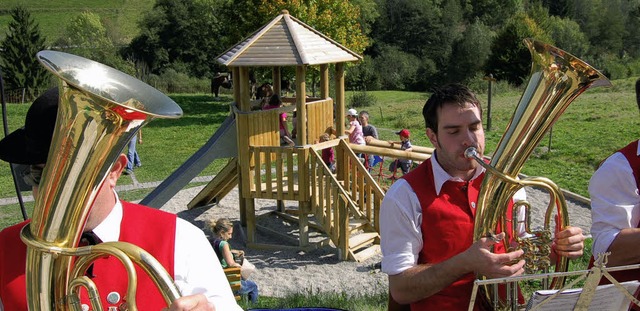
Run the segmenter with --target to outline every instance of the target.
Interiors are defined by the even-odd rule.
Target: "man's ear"
[[[115,162],[110,172],[110,175],[115,173],[115,178],[117,179],[126,167],[128,161],[126,155],[121,153]]]
[[[426,134],[430,141],[433,146],[436,147],[438,146],[438,140],[437,135],[431,128],[427,128],[426,130]]]

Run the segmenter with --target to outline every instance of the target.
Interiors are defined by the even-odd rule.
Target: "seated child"
[[[330,169],[332,173],[335,173],[335,165],[334,152],[333,147],[329,147],[331,148],[326,148],[322,150],[322,158],[324,162]],[[328,133],[325,133],[320,136],[319,142],[323,142],[328,141],[331,139]]]
[[[234,267],[241,267],[241,263],[237,262],[235,258],[244,256],[244,251],[232,250],[228,241],[232,237],[233,231],[233,225],[227,218],[221,218],[216,221],[212,219],[209,223],[209,227],[216,237],[213,243],[214,250],[223,268]],[[256,283],[250,280],[241,279],[241,287],[237,294],[242,295],[248,295],[249,300],[253,303],[257,303],[258,299],[258,287]]]
[[[408,129],[403,129],[400,131],[395,133],[400,136],[401,141],[399,142],[392,141],[388,141],[391,146],[393,146],[397,143],[401,143],[401,150],[408,151],[412,151],[412,146],[410,140],[410,133]],[[410,169],[412,164],[412,160],[408,159],[398,159],[392,162],[389,167],[389,170],[394,173],[397,170],[398,166],[401,168],[403,174],[408,173]]]

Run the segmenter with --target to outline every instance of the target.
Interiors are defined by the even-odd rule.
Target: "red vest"
[[[174,276],[174,260],[176,215],[135,204],[123,201],[123,218],[121,224],[119,241],[129,242],[143,248],[157,259],[172,277]],[[0,254],[0,296],[5,310],[27,310],[25,275],[26,247],[19,238],[20,230],[29,222],[27,221],[5,229],[0,232],[0,244],[4,248]],[[106,296],[112,292],[118,292],[122,298],[116,305],[122,304],[126,299],[127,278],[126,273],[120,261],[112,257],[107,257],[94,261],[93,273],[96,277],[92,279],[96,284],[99,291],[104,310],[113,305],[106,302]],[[139,310],[161,310],[166,304],[159,291],[147,274],[136,264],[136,271],[138,278],[138,282],[136,299]],[[90,305],[83,288],[82,293],[82,300],[84,304]]]
[[[418,264],[430,263],[435,264],[446,260],[464,251],[473,244],[473,236],[475,209],[470,207],[476,205],[479,191],[484,174],[470,182],[458,182],[448,181],[443,184],[440,194],[436,196],[436,190],[431,162],[429,159],[403,177],[409,184],[419,199],[422,209],[422,222],[421,226],[423,241],[423,247],[419,255]],[[467,310],[469,305],[474,281],[476,277],[473,273],[469,273],[446,288],[431,296],[411,305],[411,310]],[[494,253],[504,253],[504,247],[500,244],[496,244]],[[481,310],[479,300],[475,305],[475,310]],[[510,204],[507,215],[511,215],[512,204]]]
[[[627,160],[633,172],[634,177],[636,181],[636,187],[640,186],[640,157],[637,152],[638,150],[638,141],[636,140],[620,150],[619,151]],[[640,269],[635,269],[631,270],[608,272],[619,282],[623,282],[635,280],[640,280]],[[600,284],[610,284],[609,280],[604,277],[601,280]],[[592,254],[590,265],[589,263],[589,268],[593,267],[594,259]],[[640,310],[640,308],[634,305],[633,306],[632,310]],[[635,297],[640,299],[640,291]],[[640,229],[640,223],[636,226]]]

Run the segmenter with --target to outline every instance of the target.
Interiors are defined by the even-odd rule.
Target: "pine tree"
[[[8,32],[5,38],[0,44],[1,55],[0,62],[0,66],[8,89],[26,88],[26,92],[31,98],[35,95],[39,88],[45,87],[48,78],[45,68],[36,60],[36,53],[44,49],[44,44],[45,40],[42,36],[40,32],[39,26],[31,16],[30,12],[26,8],[18,6],[11,10],[12,19],[9,23]]]

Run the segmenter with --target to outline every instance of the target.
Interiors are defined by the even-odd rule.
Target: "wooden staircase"
[[[338,143],[333,147],[342,149],[344,156],[342,160],[348,162],[350,169],[339,177],[331,172],[321,159],[317,150],[313,151],[310,161],[312,165],[312,187],[316,187],[314,194],[327,196],[316,206],[312,206],[315,217],[323,226],[325,231],[341,253],[341,257],[346,260],[353,260],[361,262],[380,253],[380,234],[372,221],[378,213],[375,209],[379,210],[379,204],[384,194],[377,184],[355,155],[345,143]],[[336,217],[348,221],[345,232],[335,229],[343,225],[338,218],[336,223]],[[333,190],[334,194],[328,194],[319,190],[328,186]],[[373,204],[366,199],[375,197],[377,204]],[[378,188],[374,190],[371,189],[374,184]],[[343,212],[348,215],[342,216]],[[327,146],[318,146],[322,148]]]

